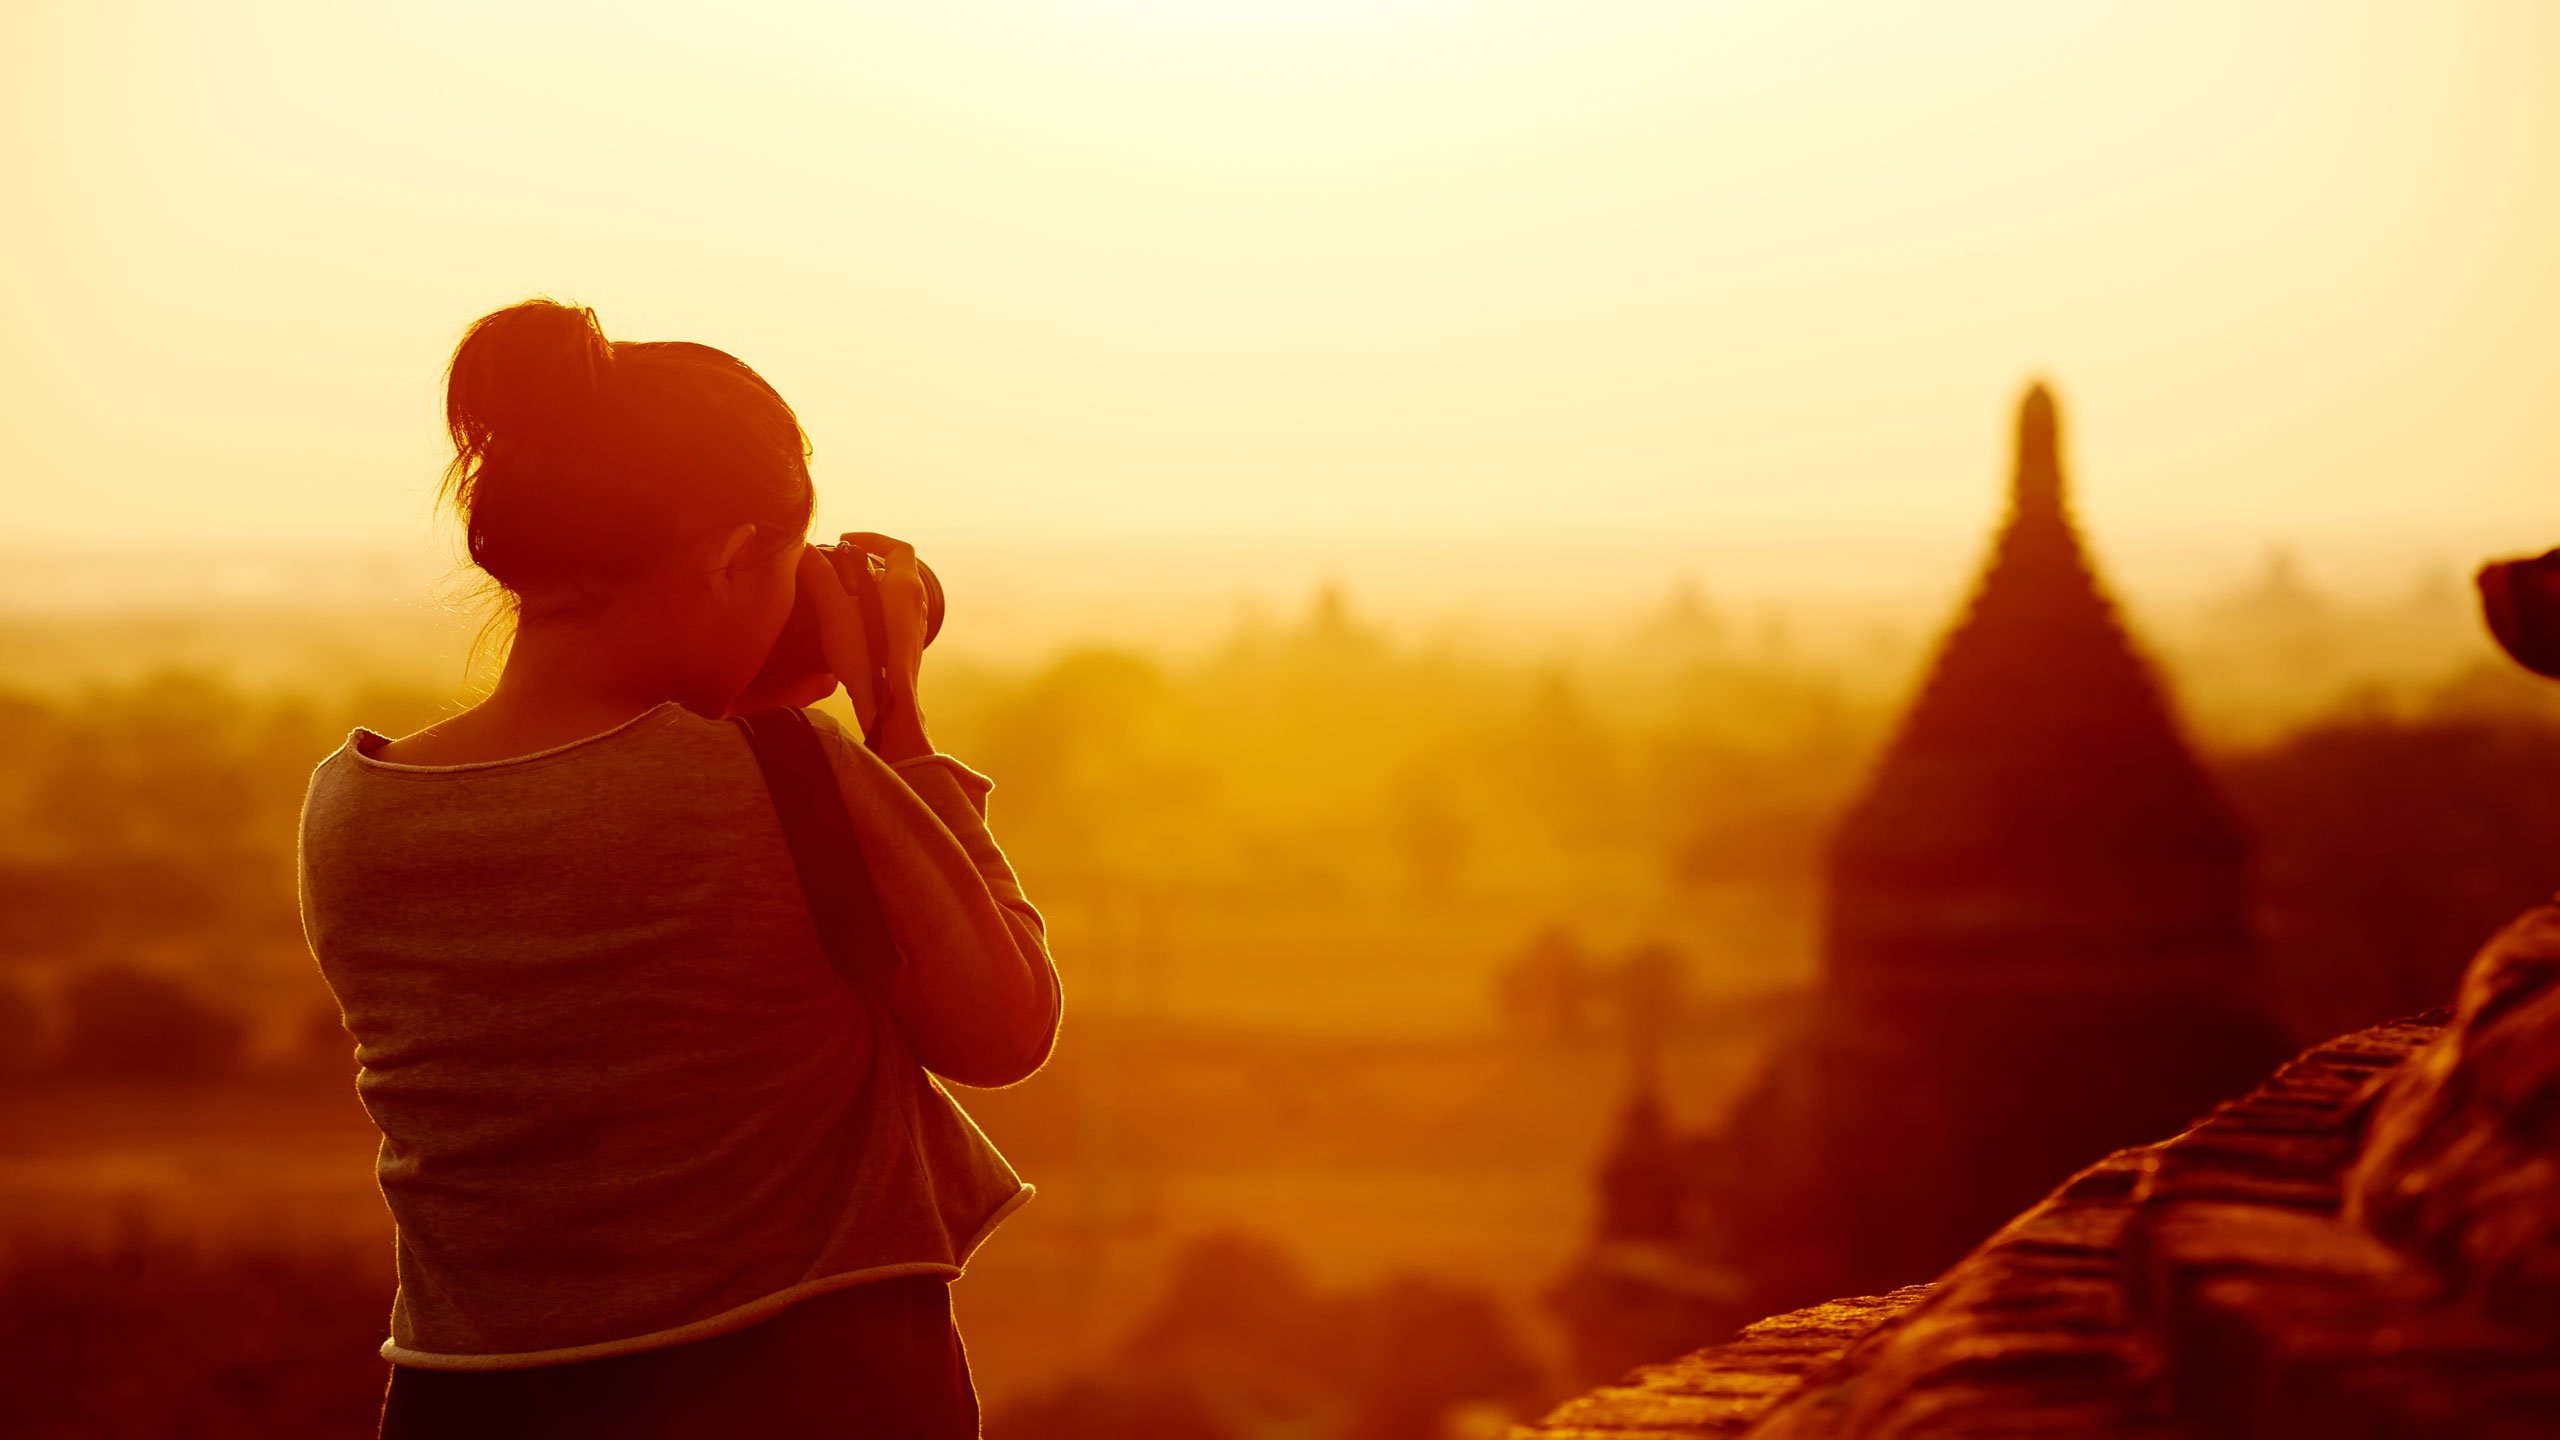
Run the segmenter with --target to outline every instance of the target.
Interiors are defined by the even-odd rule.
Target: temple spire
[[[1910,987],[1996,991],[2033,986],[2209,987],[2212,967],[2246,949],[2246,836],[2189,748],[2167,693],[2105,593],[2064,506],[2055,397],[2037,382],[2018,401],[2013,503],[1970,599],[1947,634],[1864,792],[1846,811],[1829,850],[1825,970],[1840,990],[1889,999]]]
[[[2041,380],[2032,383],[2021,400],[2018,413],[2012,500],[2018,514],[2058,513],[2062,506],[2062,475],[2059,454],[2059,423],[2056,405],[2048,388]]]
[[[1629,1093],[1621,1111],[1618,1128],[1602,1166],[1598,1235],[1605,1240],[1669,1240],[1679,1236],[1685,1184],[1662,1090],[1658,1040],[1646,1030],[1631,1028],[1629,1035]]]

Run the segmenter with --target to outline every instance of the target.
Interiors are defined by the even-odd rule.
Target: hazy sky
[[[442,362],[474,315],[536,292],[592,303],[615,337],[701,339],[744,356],[796,403],[816,440],[822,528],[877,527],[956,547],[1116,541],[1123,564],[1172,547],[1368,548],[1695,552],[1710,572],[1841,535],[1845,553],[1970,556],[1994,511],[2009,405],[2032,373],[2058,384],[2084,514],[2147,574],[2293,537],[2307,554],[2429,557],[2560,542],[2560,5],[2521,0],[2426,3],[1426,3],[1422,0],[962,0],[870,5],[14,3],[0,8],[8,263],[0,272],[7,539],[18,544],[426,542]]]

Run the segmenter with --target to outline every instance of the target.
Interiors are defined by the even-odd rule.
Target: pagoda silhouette
[[[2258,995],[2249,838],[2189,746],[2166,689],[2107,596],[2068,512],[2054,397],[2036,383],[2020,403],[2009,508],[1974,590],[1825,855],[1821,984],[1800,1029],[1780,1044],[1722,1132],[1669,1139],[1654,1066],[1642,1063],[1602,1171],[1606,1199],[1589,1245],[1549,1298],[1595,1377],[1723,1338],[1739,1322],[1842,1295],[1875,1293],[1928,1279],[2080,1167],[2116,1149],[2179,1130],[2219,1100],[2245,1090],[2288,1054]],[[1628,1207],[1623,1195],[1681,1196]]]

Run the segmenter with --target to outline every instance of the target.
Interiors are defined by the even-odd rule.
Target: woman
[[[699,344],[607,342],[590,311],[531,300],[477,321],[452,358],[446,414],[457,453],[446,480],[474,561],[507,596],[516,626],[500,680],[482,703],[398,740],[360,728],[315,770],[303,814],[300,877],[307,938],[357,1043],[359,1093],[382,1133],[377,1173],[398,1231],[383,1436],[976,1435],[977,1406],[946,1290],[980,1239],[1032,1192],[927,1071],[970,1086],[1005,1086],[1036,1071],[1053,1045],[1061,1000],[1042,925],[983,820],[989,780],[932,748],[916,698],[925,594],[911,549],[883,540],[884,655],[875,667],[858,613],[827,556],[803,542],[813,508],[805,435],[782,397],[733,356]],[[868,746],[813,711],[899,958],[876,1006],[829,965],[755,757],[729,715],[831,693],[832,675],[749,693],[800,588],[811,592],[829,670],[846,677]]]

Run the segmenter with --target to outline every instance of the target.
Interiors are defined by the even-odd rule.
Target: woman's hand
[[[917,700],[926,616],[926,591],[910,544],[873,532],[848,532],[837,547],[806,547],[800,559],[798,581],[814,597],[821,647],[830,668],[849,693],[862,731],[883,759],[895,760],[930,753]],[[880,654],[876,656],[855,588],[869,583],[880,603]]]

